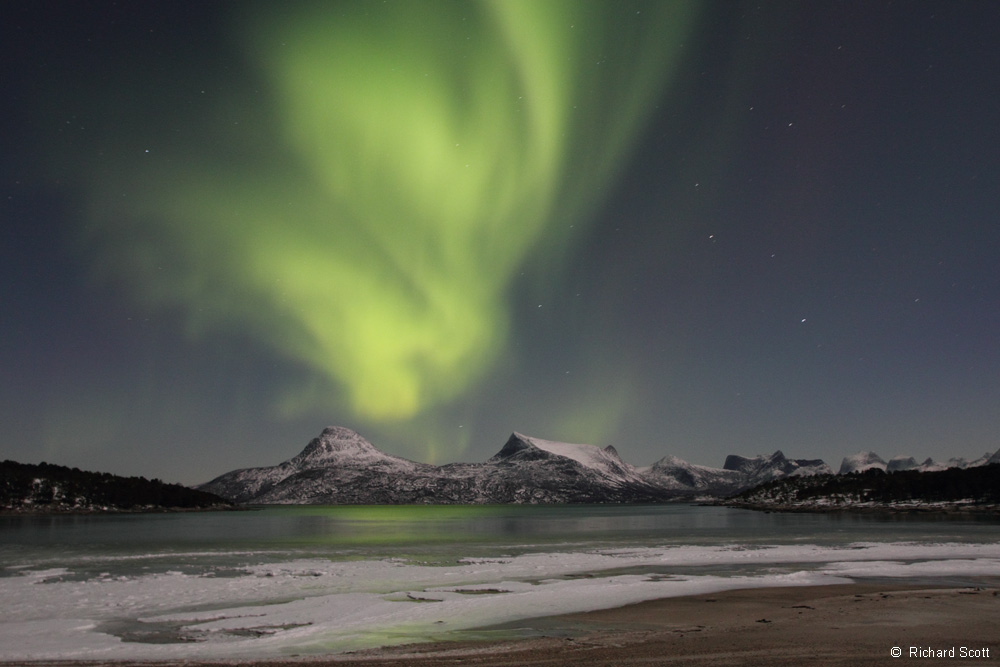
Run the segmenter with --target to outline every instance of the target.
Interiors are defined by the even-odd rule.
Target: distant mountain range
[[[888,472],[893,472],[913,470],[923,472],[931,472],[957,468],[961,469],[978,467],[993,463],[1000,463],[1000,449],[995,454],[985,453],[979,458],[972,461],[962,458],[952,458],[943,463],[936,462],[929,458],[920,464],[911,456],[895,456],[887,462],[873,452],[861,452],[845,457],[839,471],[840,475],[872,469],[877,469]]]
[[[496,455],[481,463],[453,463],[439,466],[416,462],[384,453],[360,435],[345,427],[328,427],[296,456],[275,466],[233,470],[197,488],[242,504],[369,504],[618,503],[659,502],[700,497],[726,497],[777,479],[833,474],[832,468],[821,460],[787,459],[780,450],[769,456],[746,457],[730,454],[721,469],[695,465],[669,455],[648,467],[636,467],[623,461],[613,447],[555,442],[513,433]],[[869,469],[942,469],[930,460],[918,465],[910,458],[896,457],[888,465],[874,453],[866,452],[844,458],[841,473]],[[951,460],[960,467],[975,467],[1000,458],[1000,451],[972,462]]]

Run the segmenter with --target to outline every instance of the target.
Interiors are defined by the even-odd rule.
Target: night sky
[[[0,457],[196,483],[241,466],[272,465],[295,454],[327,425],[351,426],[387,452],[426,462],[482,461],[498,451],[512,430],[552,440],[615,446],[626,461],[645,466],[668,454],[715,467],[730,453],[822,458],[833,466],[860,449],[922,458],[977,457],[1000,444],[1000,2],[853,1],[653,3],[473,2],[6,2],[0,4]]]

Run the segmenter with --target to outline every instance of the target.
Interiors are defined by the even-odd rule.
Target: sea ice
[[[0,623],[0,660],[111,659],[194,659],[320,653],[440,638],[459,631],[539,616],[613,607],[651,599],[741,588],[839,583],[855,577],[986,576],[1000,573],[1000,544],[858,543],[837,547],[811,545],[646,547],[523,554],[493,558],[465,558],[442,566],[399,559],[337,561],[312,558],[246,564],[246,552],[198,571],[171,570],[117,577],[115,561],[102,562],[88,579],[75,576],[70,568],[10,569],[0,582],[5,614]],[[213,568],[226,569],[226,576],[212,576]]]

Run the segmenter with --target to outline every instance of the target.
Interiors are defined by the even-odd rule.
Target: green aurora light
[[[569,221],[579,231],[620,168],[650,109],[661,97],[695,16],[691,5],[679,2],[627,3],[501,0],[494,2],[295,3],[252,13],[237,22],[240,41],[258,72],[264,103],[247,93],[208,105],[203,127],[134,162],[122,161],[92,171],[90,237],[101,270],[124,281],[144,305],[179,310],[194,333],[242,331],[312,371],[313,385],[284,398],[289,413],[347,405],[356,416],[375,422],[407,419],[458,397],[503,357],[509,334],[508,291],[530,257],[565,253]]]

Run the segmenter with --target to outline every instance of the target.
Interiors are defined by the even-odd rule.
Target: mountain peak
[[[299,462],[316,462],[334,458],[341,458],[346,455],[355,456],[359,455],[368,456],[382,454],[377,448],[356,432],[346,427],[329,426],[317,437],[311,440],[303,450],[293,460]]]
[[[554,455],[574,460],[584,466],[590,468],[606,468],[610,462],[621,465],[619,457],[613,447],[609,451],[590,444],[576,444],[544,440],[515,433],[519,439],[531,446]]]
[[[491,462],[518,460],[527,461],[550,459],[560,459],[572,461],[583,468],[593,471],[606,478],[626,483],[644,483],[631,465],[624,463],[613,446],[602,448],[589,444],[579,444],[551,441],[533,437],[514,432],[499,453],[490,459]]]
[[[685,460],[673,455],[666,455],[652,464],[651,468],[654,469],[661,468],[688,467],[691,465]]]
[[[727,456],[722,469],[746,473],[750,473],[765,467],[771,467],[775,465],[782,465],[788,461],[781,451],[777,450],[774,454],[766,457],[762,455],[758,455],[754,457],[745,457],[740,455],[732,454]]]
[[[890,472],[910,470],[921,467],[913,456],[897,455],[887,462],[886,470]],[[932,460],[928,459],[923,465],[929,467],[934,465]]]
[[[844,458],[838,474],[845,474],[867,470],[873,468],[877,468],[883,471],[887,470],[887,463],[879,456],[875,453],[870,451],[866,452],[862,451]]]
[[[518,459],[529,460],[535,460],[543,458],[547,458],[547,454],[533,445],[530,438],[517,432],[513,432],[499,452],[488,460],[492,462],[511,459],[516,456]]]

